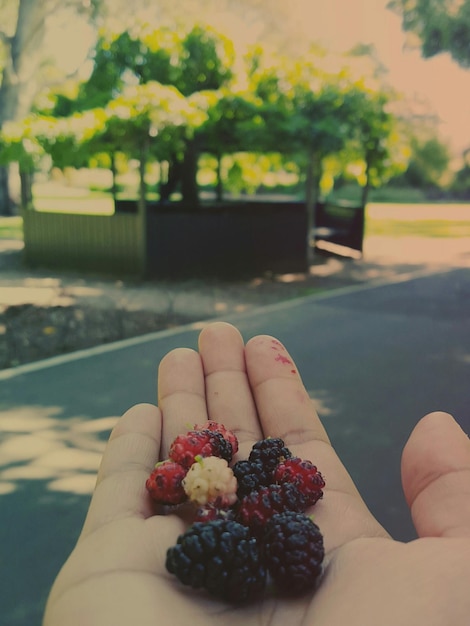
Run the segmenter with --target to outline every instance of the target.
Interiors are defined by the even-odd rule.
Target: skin
[[[198,352],[180,347],[165,356],[158,369],[158,405],[136,405],[121,418],[112,432],[103,457],[91,505],[78,543],[56,579],[47,604],[43,626],[128,626],[183,625],[241,625],[390,626],[410,624],[414,626],[468,626],[470,611],[470,440],[451,416],[440,412],[429,414],[417,423],[402,453],[402,486],[419,538],[409,543],[398,542],[373,518],[329,441],[290,355],[275,338],[263,335],[252,338],[246,345],[236,327],[218,322],[207,326],[200,334]],[[270,597],[247,606],[233,607],[182,585],[165,570],[165,553],[185,529],[185,521],[175,514],[167,515],[152,508],[144,483],[157,461],[166,458],[171,440],[191,427],[208,419],[220,421],[235,432],[241,445],[237,458],[246,458],[254,442],[266,436],[281,436],[294,454],[315,463],[327,480],[324,498],[315,507],[315,520],[324,534],[326,552],[324,577],[315,593],[292,601]]]

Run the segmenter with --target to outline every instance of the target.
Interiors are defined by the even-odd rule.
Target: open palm
[[[470,441],[451,417],[443,413],[430,414],[417,425],[404,451],[402,464],[403,486],[420,539],[406,544],[394,541],[369,512],[350,477],[331,446],[290,355],[276,338],[257,335],[245,345],[238,331],[228,324],[217,323],[207,326],[200,335],[198,352],[183,348],[172,351],[161,361],[158,379],[158,406],[138,405],[127,411],[113,430],[104,455],[90,509],[78,543],[55,582],[48,601],[43,626],[127,626],[241,624],[340,626],[435,625],[468,625],[470,602],[467,590],[470,573]],[[156,514],[146,491],[145,481],[157,461],[166,458],[171,441],[179,434],[208,419],[219,421],[236,433],[241,447],[236,458],[246,458],[254,442],[266,436],[281,437],[294,454],[315,463],[326,479],[325,497],[315,506],[315,520],[324,534],[326,554],[323,580],[315,593],[292,601],[270,597],[245,606],[235,607],[179,584],[165,569],[166,551],[185,529],[185,522],[176,515]]]

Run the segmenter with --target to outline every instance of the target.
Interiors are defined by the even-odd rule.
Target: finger
[[[134,406],[123,415],[113,429],[104,452],[97,478],[97,482],[82,533],[85,535],[110,521],[129,516],[150,517],[154,512],[144,484],[158,459],[161,435],[161,414],[158,408],[152,405],[143,404]]]
[[[158,372],[158,404],[163,415],[162,438],[160,454],[161,459],[167,458],[169,448],[175,437],[189,430],[197,423],[203,422],[208,419],[206,404],[203,368],[201,358],[196,351],[185,348],[178,348],[168,353],[161,361]]]
[[[255,406],[246,371],[245,362],[244,343],[240,332],[233,326],[227,323],[217,322],[206,327],[201,333],[199,339],[199,350],[203,363],[205,379],[206,396],[209,418],[221,423],[234,432],[239,440],[240,448],[239,456],[247,457],[247,448],[251,449],[253,442],[261,438],[261,431]]]
[[[324,524],[326,529],[325,540],[328,550],[358,536],[388,536],[385,531],[369,512],[349,475],[331,445],[329,439],[304,386],[294,361],[285,348],[277,339],[269,336],[256,336],[248,342],[245,349],[247,370],[257,407],[264,436],[281,437],[294,454],[315,464],[324,477],[326,484],[324,499],[315,505],[314,513],[316,522],[320,525]]]
[[[446,413],[436,412],[428,415],[419,422],[413,431],[404,449],[402,457],[402,480],[405,497],[410,508],[415,527],[420,537],[434,537],[438,536],[459,537],[470,536],[470,440],[451,415]]]

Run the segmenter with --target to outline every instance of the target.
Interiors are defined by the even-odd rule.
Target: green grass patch
[[[393,237],[412,236],[434,238],[453,238],[470,237],[470,220],[433,220],[403,221],[384,219],[377,220],[369,219],[366,223],[366,236],[388,236]]]
[[[40,211],[68,213],[90,214],[103,215],[109,215],[114,212],[114,208],[112,198],[108,196],[100,194],[90,194],[90,195],[78,197],[34,197],[34,206],[35,210]]]
[[[0,217],[0,239],[8,239],[23,240],[23,219],[19,216],[8,216],[4,217]]]
[[[368,202],[391,203],[419,203],[428,202],[426,195],[423,190],[410,188],[390,187],[385,186],[378,189],[370,189],[368,197]],[[347,184],[332,192],[329,198],[332,202],[340,200],[350,201],[354,203],[360,203],[361,200],[362,190],[358,185],[351,184]]]

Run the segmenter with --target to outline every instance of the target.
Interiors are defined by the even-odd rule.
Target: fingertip
[[[208,341],[212,341],[214,338],[225,337],[234,338],[243,342],[243,338],[241,333],[237,327],[227,322],[221,321],[217,321],[209,324],[202,329],[199,335],[199,347]]]
[[[98,476],[98,483],[109,474],[115,472],[117,467],[121,472],[122,467],[142,465],[149,468],[158,460],[158,454],[160,446],[162,423],[160,409],[156,406],[148,403],[140,403],[128,409],[117,422],[111,432],[102,460]]]
[[[198,352],[194,349],[182,347],[174,349],[167,353],[162,359],[159,365],[157,375],[157,389],[158,405],[161,406],[163,400],[169,395],[173,394],[189,384],[191,391],[202,393],[203,388],[202,367],[201,358]]]
[[[405,498],[411,511],[416,528],[420,536],[438,536],[451,533],[457,528],[470,527],[470,518],[468,506],[463,506],[470,488],[468,484],[470,473],[470,440],[451,414],[441,411],[437,411],[428,414],[417,423],[404,447],[401,463],[402,482]]]
[[[200,333],[198,343],[199,353],[203,363],[204,373],[207,376],[215,372],[219,372],[229,370],[245,371],[244,342],[243,338],[239,330],[233,325],[223,322],[215,322],[208,326]]]
[[[453,416],[449,413],[442,411],[436,411],[428,414],[421,418],[415,426],[412,431],[409,438],[404,447],[401,460],[402,466],[402,470],[407,471],[415,468],[416,464],[429,458],[430,463],[434,454],[439,451],[439,458],[455,458],[455,445],[459,443],[468,443],[468,437]]]
[[[111,431],[109,439],[110,441],[128,432],[148,432],[153,429],[153,425],[157,431],[161,419],[160,412],[157,406],[149,403],[139,403],[130,408],[120,417]]]
[[[423,428],[432,430],[444,428],[448,426],[452,427],[456,427],[461,430],[460,426],[455,419],[450,413],[443,411],[435,411],[426,415],[420,419],[414,430]]]
[[[197,351],[191,348],[183,347],[179,347],[170,351],[163,356],[158,366],[158,371],[160,372],[165,369],[174,364],[178,364],[188,359],[199,360],[199,355]]]
[[[246,348],[260,347],[264,347],[268,344],[277,345],[285,349],[283,345],[276,337],[266,334],[260,334],[254,336],[248,340],[246,344]]]
[[[137,404],[126,411],[113,428],[103,455],[97,477],[95,489],[82,533],[82,536],[111,521],[129,515],[150,516],[153,510],[145,488],[145,480],[158,459],[161,437],[161,411],[153,404]]]

